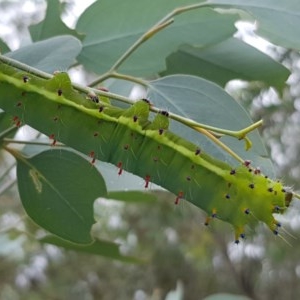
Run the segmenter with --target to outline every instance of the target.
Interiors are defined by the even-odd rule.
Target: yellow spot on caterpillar
[[[217,212],[216,208],[213,208],[212,211],[212,215],[211,216],[212,218],[216,218],[217,216]]]
[[[239,240],[240,238],[244,239],[245,237],[244,228],[242,227],[236,227],[235,230],[235,243],[237,244],[241,241]]]
[[[36,190],[38,193],[42,193],[42,184],[39,177],[39,172],[33,169],[32,168],[29,172],[29,174],[32,180]]]

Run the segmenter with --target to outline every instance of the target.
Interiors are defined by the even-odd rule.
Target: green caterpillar
[[[292,192],[288,190],[278,181],[274,181],[261,174],[260,169],[254,169],[248,161],[236,168],[232,168],[229,164],[215,159],[205,153],[196,145],[174,134],[168,130],[169,121],[167,112],[162,111],[158,113],[152,122],[149,121],[150,101],[142,100],[129,108],[124,110],[109,105],[106,99],[99,99],[95,94],[83,94],[73,89],[69,78],[66,73],[55,74],[52,79],[43,79],[31,74],[26,73],[0,61],[0,107],[11,114],[14,123],[18,126],[25,123],[37,129],[50,137],[53,146],[58,140],[91,157],[92,164],[96,159],[115,164],[120,175],[124,169],[145,179],[145,189],[151,181],[176,194],[175,204],[184,198],[202,209],[208,214],[205,224],[209,223],[211,219],[217,218],[232,224],[235,230],[235,238],[236,242],[245,236],[245,226],[254,226],[260,221],[264,222],[274,233],[278,235],[279,222],[273,217],[273,213],[283,213],[289,205],[293,196]]]

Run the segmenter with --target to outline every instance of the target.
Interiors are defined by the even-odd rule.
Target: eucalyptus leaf
[[[127,203],[134,203],[139,204],[150,203],[154,204],[157,200],[157,198],[152,189],[151,188],[151,192],[145,191],[136,191],[132,190],[128,191],[117,191],[109,192],[107,196],[109,198],[116,200],[123,201]]]
[[[83,65],[96,73],[103,73],[109,70],[113,65],[137,39],[176,7],[183,6],[200,1],[177,0],[167,1],[155,0],[151,1],[129,0],[121,2],[117,0],[104,0],[96,2],[92,5],[82,14],[77,23],[76,30],[86,35],[83,41],[83,49],[78,58]],[[234,24],[238,17],[231,14],[221,14],[209,8],[204,8],[187,12],[175,17],[174,22],[156,34],[152,36],[135,51],[123,64],[119,69],[123,72],[140,76],[153,75],[165,69],[165,57],[177,49],[181,45],[186,43],[201,46],[219,42],[233,35],[236,30]]]
[[[132,263],[141,263],[141,260],[133,257],[125,256],[121,254],[119,249],[120,245],[112,242],[96,239],[92,244],[86,245],[81,245],[72,243],[52,235],[49,235],[39,240],[41,243],[45,243],[50,244],[67,249],[67,250],[71,250],[84,253],[89,254],[97,255],[112,259],[119,260],[123,262]]]
[[[93,214],[93,204],[96,198],[103,197],[107,195],[105,183],[101,175],[96,169],[91,167],[90,163],[86,160],[73,152],[60,149],[51,149],[29,158],[19,155],[15,155],[17,162],[17,169],[18,185],[21,201],[27,213],[32,220],[40,226],[63,239],[80,244],[87,244],[93,241],[90,232],[92,226],[95,222]]]
[[[45,18],[40,23],[33,25],[29,27],[30,34],[33,41],[39,41],[53,37],[61,35],[72,35],[82,40],[83,35],[81,35],[74,30],[69,28],[65,24],[61,19],[61,11],[62,5],[59,0],[47,0],[47,6]]]
[[[170,75],[151,82],[149,85],[148,97],[155,106],[164,108],[172,112],[191,119],[201,123],[229,130],[240,130],[247,127],[253,123],[247,112],[229,95],[220,87],[213,83],[195,76],[185,75]],[[257,130],[249,134],[249,136],[253,143],[253,147],[248,151],[245,150],[244,142],[232,137],[222,137],[221,140],[244,159],[251,160],[255,165],[260,167],[263,171],[269,175],[273,175],[274,173],[271,162],[267,157],[267,152]],[[175,121],[171,121],[170,129],[174,132],[198,145],[211,155],[222,160],[230,163],[236,165],[237,161],[213,142],[204,137],[199,133]]]
[[[82,47],[80,41],[76,38],[72,36],[64,35],[66,36],[59,36],[47,39],[43,41],[37,42],[21,48],[15,51],[4,54],[7,56],[14,59],[46,72],[51,73],[58,70],[64,70],[68,69],[71,65],[75,63],[77,55],[80,53]]]
[[[207,2],[215,7],[238,8],[250,13],[256,22],[257,26],[257,33],[271,41],[274,44],[288,48],[300,49],[299,31],[300,23],[300,0],[287,0],[283,1],[277,0],[278,1],[270,0],[247,0],[249,1],[241,0],[208,0]]]
[[[10,50],[10,49],[8,45],[0,38],[0,54],[4,54],[11,51]]]
[[[181,47],[178,51],[170,55],[167,59],[167,70],[163,73],[164,75],[177,74],[185,74],[196,75],[204,78],[223,86],[229,81],[233,79],[240,79],[248,81],[262,81],[267,85],[276,87],[278,90],[282,90],[290,73],[289,70],[277,62],[267,55],[259,51],[253,47],[235,38],[230,38],[220,43],[211,45],[203,48],[186,45]]]

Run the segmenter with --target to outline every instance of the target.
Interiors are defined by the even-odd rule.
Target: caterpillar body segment
[[[235,230],[235,237],[236,241],[244,237],[246,226],[254,226],[260,221],[264,222],[274,233],[278,233],[278,222],[274,219],[273,212],[283,213],[291,201],[292,193],[285,190],[281,183],[267,178],[259,171],[255,171],[250,164],[246,163],[234,169],[228,164],[212,157],[194,144],[174,134],[168,130],[169,124],[168,112],[162,111],[155,116],[152,122],[149,121],[150,103],[142,99],[126,110],[111,106],[106,102],[89,95],[85,95],[74,90],[66,73],[58,73],[50,80],[39,78],[31,74],[25,74],[10,66],[0,62],[0,107],[12,115],[16,122],[25,123],[37,129],[55,140],[59,141],[91,157],[92,163],[97,159],[114,164],[117,168],[120,176],[123,169],[138,175],[145,180],[145,189],[151,181],[162,186],[176,195],[175,203],[185,199],[202,209],[208,214],[207,225],[212,219],[217,218],[232,224]]]

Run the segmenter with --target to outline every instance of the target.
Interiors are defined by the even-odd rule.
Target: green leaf
[[[97,1],[84,12],[78,21],[76,29],[86,34],[83,44],[83,50],[79,56],[78,59],[84,66],[97,73],[103,73],[109,70],[112,66],[129,47],[144,33],[175,8],[200,1],[187,1],[179,0],[167,1],[155,0],[151,1],[129,0],[121,2],[117,0],[105,0],[103,1]],[[191,44],[199,46],[203,46],[222,41],[232,35],[236,30],[234,24],[238,17],[231,14],[220,14],[209,8],[203,9],[193,10],[175,17],[174,23],[168,26],[163,30],[153,36],[138,48],[124,63],[120,68],[121,72],[142,76],[151,75],[156,73],[165,69],[165,58],[183,44]]]
[[[29,27],[30,34],[33,41],[38,41],[46,39],[60,35],[72,35],[82,40],[83,36],[79,34],[75,31],[66,26],[64,22],[60,18],[62,5],[59,0],[47,0],[47,7],[46,14],[44,20],[37,24],[33,25]]]
[[[60,36],[56,37],[40,42],[34,43],[30,45],[9,53],[5,54],[7,56],[31,66],[46,72],[51,73],[58,70],[63,70],[68,68],[75,63],[75,59],[81,50],[81,45],[80,41],[72,36],[66,36]]]
[[[125,262],[132,263],[141,263],[142,261],[134,257],[124,256],[120,254],[119,245],[115,243],[107,241],[99,240],[95,240],[92,244],[88,245],[81,245],[75,244],[51,235],[49,235],[39,240],[40,242],[45,243],[51,244],[57,246],[62,247],[66,249],[85,253],[97,255]]]
[[[75,59],[81,50],[81,44],[79,40],[74,37],[70,36],[59,36],[43,41],[34,43],[30,45],[17,50],[12,52],[7,53],[6,56],[22,62],[31,66],[49,73],[59,70],[64,70],[68,68],[75,63]]]
[[[117,191],[109,192],[107,196],[107,198],[122,201],[129,203],[135,203],[140,204],[149,203],[153,203],[157,201],[157,198],[152,189],[151,192],[141,191]]]
[[[10,51],[10,49],[6,43],[0,38],[0,54],[3,54]]]
[[[262,81],[269,86],[273,86],[281,90],[284,86],[287,79],[290,73],[289,70],[265,54],[235,38],[229,38],[223,42],[202,48],[194,47],[186,45],[181,47],[177,52],[170,55],[167,59],[167,71],[162,74],[177,74],[178,73],[196,75],[207,79],[223,86],[230,80],[235,79],[240,79],[250,81]]]
[[[270,0],[247,0],[249,1],[241,0],[208,0],[208,3],[212,4],[213,6],[220,7],[236,8],[244,10],[251,14],[256,21],[258,28],[257,33],[271,41],[273,43],[288,48],[300,49],[299,29],[300,25],[300,0],[276,0],[278,1]]]
[[[106,196],[107,193],[105,183],[100,173],[88,163],[89,162],[73,152],[60,149],[52,149],[41,153],[30,158],[26,158],[13,151],[17,161],[17,167],[18,187],[23,206],[30,218],[40,226],[52,233],[64,239],[77,243],[87,244],[93,241],[90,233],[91,227],[94,223],[93,208],[93,204],[96,198]]]
[[[164,107],[172,112],[191,119],[201,123],[230,130],[239,130],[249,126],[252,122],[247,112],[229,95],[220,87],[213,83],[195,76],[185,75],[172,75],[150,82],[148,96],[154,104],[159,107]],[[222,137],[221,140],[244,159],[248,159],[252,161],[254,165],[259,166],[266,174],[270,175],[274,174],[271,162],[267,158],[267,153],[260,137],[257,131],[250,133],[249,137],[253,141],[253,146],[250,151],[246,151],[244,142],[231,137]],[[236,165],[238,162],[222,150],[216,144],[205,138],[195,131],[174,121],[171,121],[171,130],[183,137],[197,144],[212,156]]]

